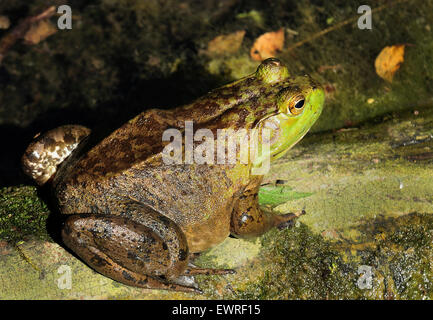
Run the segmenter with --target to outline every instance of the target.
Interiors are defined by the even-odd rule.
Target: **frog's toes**
[[[276,227],[280,230],[292,228],[295,224],[295,221],[293,220],[289,220],[291,221],[288,221],[281,223]]]
[[[90,134],[90,129],[77,125],[66,125],[51,130],[41,135],[38,135],[32,143],[27,148],[22,158],[22,164],[24,172],[29,176],[35,180],[37,184],[42,185],[46,183],[53,176],[57,170],[58,165],[62,163],[77,147],[82,140]]]
[[[290,228],[294,226],[297,218],[307,213],[306,212],[305,210],[301,210],[301,211],[294,213],[289,213],[282,215],[277,216],[278,220],[278,222],[276,225],[276,227],[280,230]]]
[[[195,276],[186,275],[182,275],[177,278],[173,280],[172,281],[177,284],[183,286],[197,289],[197,290],[201,291],[194,277]]]
[[[233,269],[220,269],[206,268],[202,268],[196,267],[191,264],[189,264],[188,268],[185,270],[184,275],[220,275],[233,274],[237,272]]]

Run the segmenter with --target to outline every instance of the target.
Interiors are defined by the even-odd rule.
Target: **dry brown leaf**
[[[284,45],[284,29],[282,28],[279,30],[274,32],[270,32],[263,34],[257,38],[253,46],[250,51],[251,58],[257,61],[261,61],[271,57],[274,57],[277,52],[282,50]]]
[[[47,20],[42,20],[37,23],[31,26],[24,36],[24,39],[27,44],[37,44],[51,35],[57,32],[57,30],[52,23]]]
[[[234,53],[238,51],[242,43],[245,34],[245,30],[241,30],[231,34],[225,35],[221,35],[216,37],[208,43],[207,52],[210,55],[221,55]]]
[[[382,49],[382,50],[377,57],[375,61],[375,66],[376,72],[380,77],[389,82],[392,82],[395,73],[399,70],[400,66],[404,61],[405,44],[399,44],[401,45],[388,46]]]

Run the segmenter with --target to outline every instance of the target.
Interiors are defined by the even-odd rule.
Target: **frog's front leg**
[[[241,238],[248,238],[260,236],[269,230],[274,227],[283,228],[289,226],[296,218],[305,213],[304,211],[297,213],[290,213],[282,215],[277,215],[266,212],[260,209],[258,202],[258,195],[259,183],[254,183],[257,186],[247,187],[235,206],[231,216],[231,223],[230,230],[232,235]]]
[[[66,245],[70,248],[89,265],[101,274],[128,285],[154,289],[166,289],[190,292],[202,292],[197,288],[183,284],[177,280],[188,268],[188,249],[186,239],[181,229],[171,220],[156,211],[139,204],[129,204],[123,215],[74,215],[68,218],[62,231],[62,237]]]

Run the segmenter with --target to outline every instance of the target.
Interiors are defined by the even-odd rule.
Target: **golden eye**
[[[297,115],[301,114],[304,108],[305,104],[305,100],[304,96],[298,95],[300,96],[296,96],[292,99],[291,100],[288,105],[288,113],[293,115]]]

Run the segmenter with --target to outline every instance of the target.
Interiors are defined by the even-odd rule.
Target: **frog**
[[[90,129],[79,125],[64,125],[37,136],[30,144],[22,157],[23,170],[39,185],[49,185],[59,211],[65,218],[61,232],[62,241],[75,255],[100,274],[127,285],[144,288],[200,293],[200,288],[190,279],[196,275],[223,275],[234,273],[234,269],[200,268],[192,263],[193,257],[221,243],[229,236],[242,239],[258,237],[274,227],[285,228],[303,213],[275,214],[259,207],[258,194],[264,175],[252,173],[266,158],[272,161],[280,158],[306,134],[321,114],[325,99],[323,86],[308,75],[292,76],[283,62],[275,57],[261,62],[256,71],[238,80],[215,89],[188,104],[170,109],[147,109],[99,141],[89,146]],[[171,142],[161,138],[169,128],[185,134],[187,121],[192,122],[196,131],[205,128],[214,133],[222,129],[232,129],[234,133],[243,129],[260,131],[269,130],[268,148],[263,148],[264,156],[250,157],[244,162],[236,161],[229,163],[167,163],[163,153]],[[186,137],[181,144],[184,153]]]

